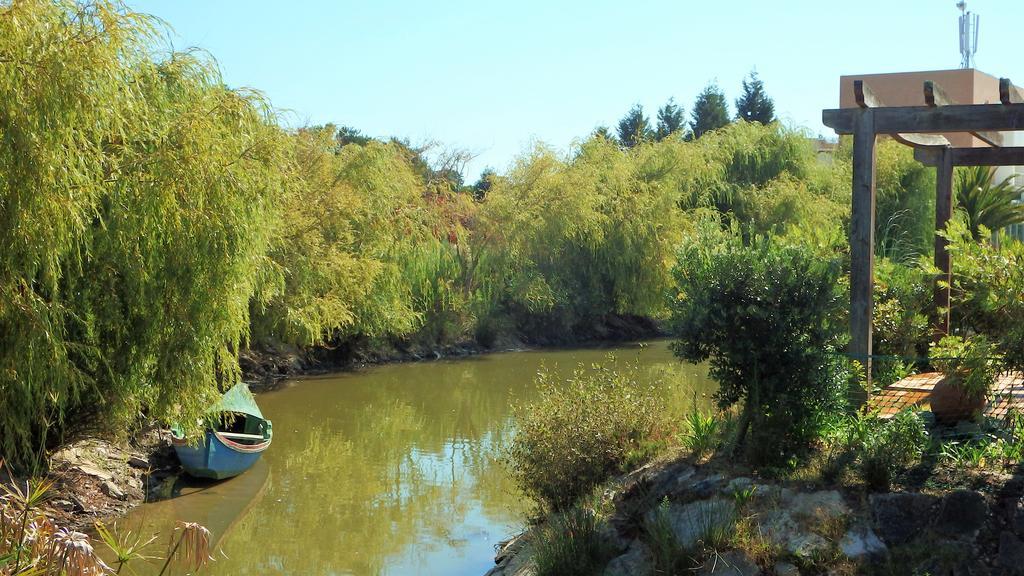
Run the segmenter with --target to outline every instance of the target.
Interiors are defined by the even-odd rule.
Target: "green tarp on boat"
[[[209,413],[228,412],[242,413],[263,419],[264,418],[255,400],[254,396],[249,390],[247,384],[241,383],[235,385],[226,393],[221,398],[215,405],[210,408]]]

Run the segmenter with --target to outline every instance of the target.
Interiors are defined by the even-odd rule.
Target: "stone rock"
[[[890,546],[905,544],[919,535],[932,521],[932,510],[937,500],[934,496],[917,493],[889,493],[872,495],[870,501],[874,530],[884,543]]]
[[[1024,541],[1008,531],[1005,531],[1000,534],[999,540],[998,557],[998,564],[1009,574],[1020,574],[1024,573]]]
[[[127,463],[132,467],[140,469],[147,469],[151,466],[148,460],[139,456],[133,455],[128,458]]]
[[[691,548],[701,541],[705,541],[716,532],[724,532],[731,533],[735,520],[735,509],[731,502],[720,499],[700,500],[681,505],[672,503],[668,508],[667,515],[668,524],[679,545],[685,548]],[[653,516],[658,510],[649,511],[648,519],[653,521]]]
[[[653,573],[653,556],[649,548],[642,541],[634,540],[629,546],[626,552],[610,561],[603,572],[603,576],[643,576]]]
[[[85,474],[99,479],[105,481],[109,481],[113,479],[113,475],[107,471],[91,466],[82,464],[76,467],[76,469]]]
[[[761,511],[761,527],[768,538],[776,545],[797,556],[808,557],[827,552],[831,547],[831,543],[823,536],[814,532],[820,525],[849,514],[849,508],[837,491],[822,491],[806,493],[797,493],[787,489],[782,489],[769,507]]]
[[[756,576],[761,573],[760,569],[745,553],[738,551],[728,551],[721,554],[707,559],[702,567],[696,572],[697,576]]]
[[[940,510],[934,526],[936,531],[947,537],[973,540],[984,525],[989,513],[988,506],[983,495],[977,492],[965,490],[957,490],[947,495],[943,498]]]
[[[859,525],[848,530],[839,543],[840,549],[845,556],[855,560],[867,557],[876,556],[884,553],[887,548],[870,527]]]
[[[54,507],[60,510],[71,512],[76,511],[77,507],[75,503],[69,500],[65,499],[54,499],[51,503]]]
[[[799,568],[791,563],[785,562],[780,562],[775,564],[774,571],[775,576],[800,576]]]
[[[107,479],[101,486],[101,490],[107,495],[113,498],[121,500],[126,499],[126,494],[113,482]]]
[[[696,468],[684,462],[678,462],[661,468],[652,463],[628,474],[623,478],[621,490],[616,494],[617,501],[630,497],[638,491],[642,491],[648,498],[655,501],[660,500],[667,495],[681,492],[688,488],[692,478],[696,473]]]
[[[849,508],[838,491],[831,490],[805,493],[785,494],[785,504],[791,514],[808,518],[844,515],[849,513]]]
[[[726,496],[731,496],[736,493],[746,490],[752,486],[753,482],[750,478],[744,477],[737,477],[728,482],[722,490]]]
[[[725,483],[725,477],[718,474],[712,474],[692,484],[686,492],[695,497],[702,499],[707,498],[715,494]]]
[[[686,490],[690,485],[690,481],[696,473],[696,469],[689,465],[683,465],[679,466],[672,466],[653,476],[650,480],[650,489],[652,495],[656,495],[659,499],[668,494],[675,494]]]

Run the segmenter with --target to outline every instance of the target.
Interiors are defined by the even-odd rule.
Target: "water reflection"
[[[207,573],[215,575],[258,574],[482,574],[492,563],[494,543],[516,531],[524,521],[527,506],[496,459],[497,448],[506,443],[512,430],[508,411],[513,400],[530,398],[534,375],[541,364],[567,372],[578,362],[597,362],[611,351],[623,359],[639,359],[648,378],[665,380],[666,402],[680,408],[688,402],[691,391],[706,392],[711,388],[703,369],[676,363],[662,341],[643,348],[530,352],[492,355],[461,360],[387,366],[358,372],[294,381],[287,388],[258,397],[264,414],[275,422],[275,440],[260,465],[267,469],[264,485],[257,488],[257,468],[236,479],[169,502],[146,505],[133,512],[128,523],[144,520],[148,526],[172,526],[175,519],[204,521],[219,540],[218,560]],[[248,498],[247,509],[228,503]]]

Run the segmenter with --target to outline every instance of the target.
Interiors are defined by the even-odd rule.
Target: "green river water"
[[[264,415],[274,421],[275,440],[258,465],[241,476],[220,483],[186,482],[177,498],[139,506],[117,524],[123,529],[166,532],[178,520],[201,522],[213,532],[216,561],[200,573],[214,575],[271,575],[412,574],[481,575],[493,565],[494,545],[522,529],[530,506],[516,491],[497,455],[514,430],[509,410],[514,402],[530,400],[534,376],[542,364],[555,371],[569,371],[578,363],[600,362],[611,352],[621,361],[638,360],[645,378],[664,382],[665,401],[681,413],[695,393],[706,395],[712,388],[703,368],[677,362],[663,341],[613,348],[511,352],[432,362],[397,364],[326,376],[292,380],[280,389],[257,396]]]

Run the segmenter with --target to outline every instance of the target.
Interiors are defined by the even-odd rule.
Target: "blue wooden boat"
[[[245,384],[238,384],[231,388],[208,413],[204,420],[205,426],[202,435],[197,438],[187,438],[180,427],[175,426],[171,428],[172,444],[186,472],[193,476],[205,478],[222,479],[237,476],[254,465],[272,442],[272,423],[263,417],[254,397]]]

